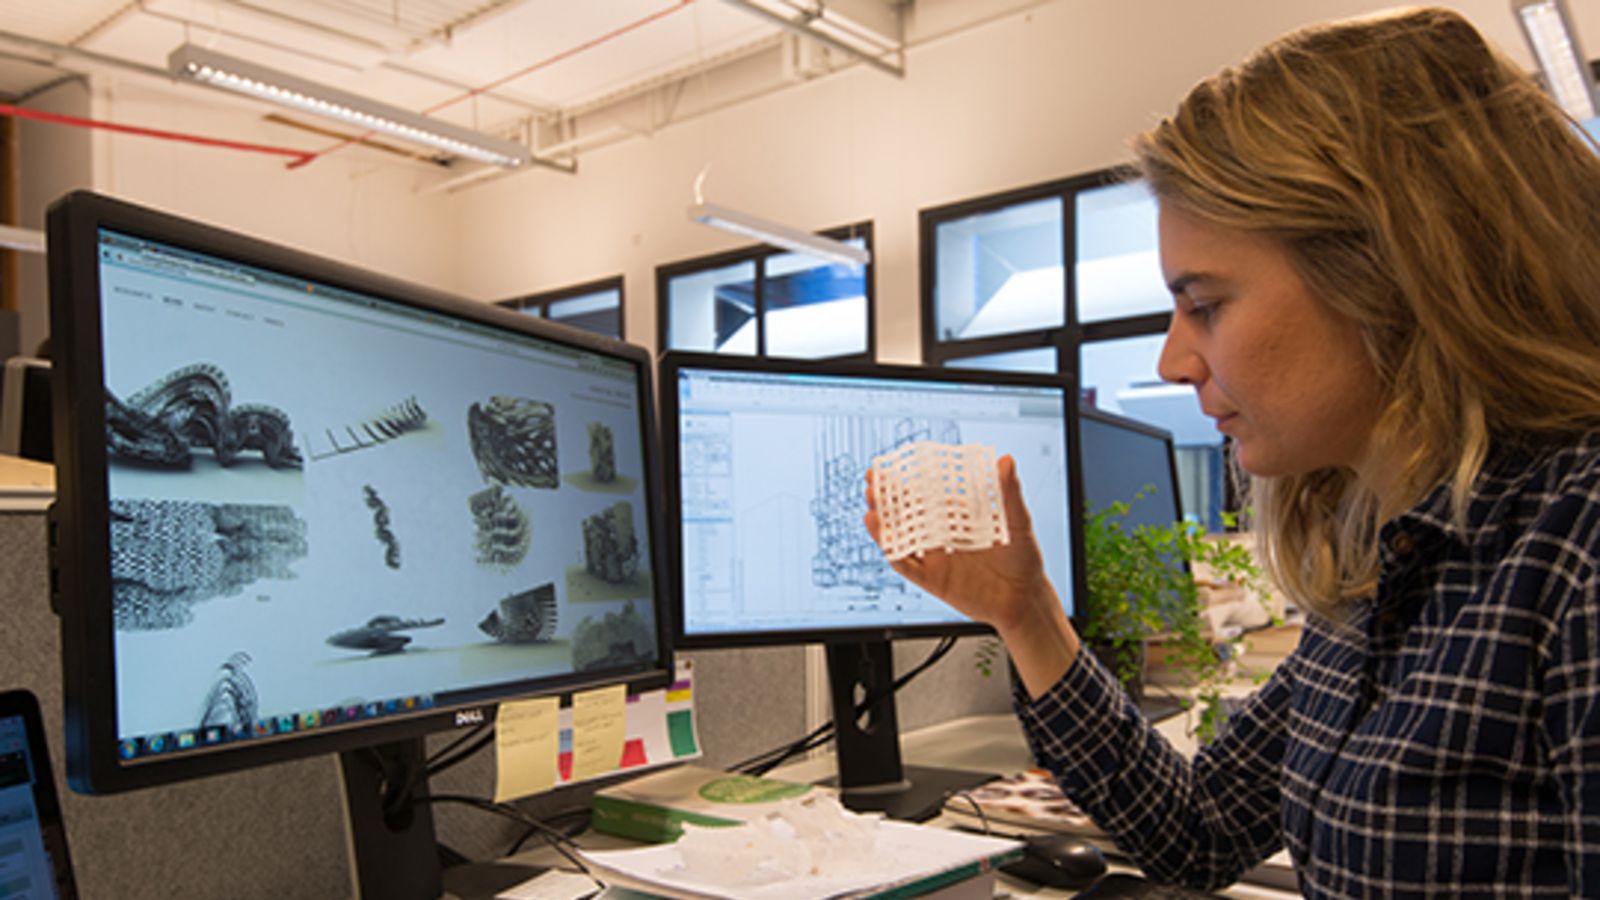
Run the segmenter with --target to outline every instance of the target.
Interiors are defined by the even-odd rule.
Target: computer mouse
[[[1087,887],[1102,877],[1107,872],[1107,863],[1100,850],[1084,839],[1066,834],[1033,835],[1025,839],[1022,859],[999,867],[1002,872],[1036,884],[1075,890]]]

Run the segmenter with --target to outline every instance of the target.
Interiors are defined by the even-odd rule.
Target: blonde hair
[[[1448,9],[1422,8],[1307,28],[1288,34],[1194,87],[1174,115],[1134,141],[1138,168],[1160,201],[1219,224],[1268,235],[1281,243],[1314,295],[1357,323],[1385,396],[1373,441],[1404,454],[1396,486],[1380,497],[1344,469],[1251,480],[1249,501],[1268,570],[1289,596],[1313,611],[1334,617],[1349,599],[1370,595],[1377,577],[1377,528],[1441,484],[1448,484],[1457,522],[1493,444],[1507,436],[1546,438],[1600,427],[1600,156],[1528,76],[1490,47],[1467,20]]]

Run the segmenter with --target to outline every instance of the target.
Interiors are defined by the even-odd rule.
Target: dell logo
[[[480,725],[485,723],[485,715],[482,709],[470,709],[455,712],[455,725],[458,727],[469,725]]]

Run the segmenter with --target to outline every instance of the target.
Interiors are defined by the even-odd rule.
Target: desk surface
[[[967,717],[909,732],[902,736],[902,752],[906,763],[910,764],[996,773],[1011,773],[1033,765],[1020,724],[1010,713]],[[795,781],[816,781],[836,774],[832,754],[823,754],[773,770],[772,776]],[[1001,874],[996,896],[1037,899],[1072,897],[1072,892],[1041,887]],[[1195,745],[1186,716],[1174,716],[1156,726],[1179,750],[1191,753]],[[1282,900],[1296,894],[1241,883],[1221,892],[1224,896],[1260,900]],[[608,849],[635,845],[631,841],[589,831],[578,840],[588,849]],[[514,859],[550,863],[559,861],[552,851],[542,849],[519,855]],[[949,816],[941,816],[928,824],[949,827],[965,823]],[[1113,862],[1112,871],[1134,871]]]
[[[1008,713],[963,718],[910,732],[902,736],[902,751],[907,763],[997,773],[1015,772],[1033,765],[1020,724],[1014,715]],[[1168,718],[1157,725],[1157,729],[1181,752],[1192,753],[1197,744],[1190,730],[1189,713]],[[832,756],[826,756],[791,765],[775,771],[773,775],[793,780],[815,780],[832,775]],[[1018,898],[1061,898],[1073,896],[1069,891],[1038,887],[1001,873],[999,888]],[[1219,893],[1229,897],[1273,900],[1297,896],[1293,893],[1239,883]],[[949,827],[971,823],[945,814],[928,824]],[[1132,867],[1113,862],[1111,871],[1136,872]],[[1027,829],[1015,828],[1017,834]]]

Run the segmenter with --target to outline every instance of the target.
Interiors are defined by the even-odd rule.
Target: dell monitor
[[[124,791],[332,752],[339,754],[360,897],[437,897],[442,890],[423,761],[425,735],[493,718],[499,701],[625,683],[640,689],[668,683],[670,667],[664,612],[650,356],[642,349],[82,191],[54,204],[47,221],[54,370],[56,501],[52,514],[52,576],[61,626],[68,782],[81,793]]]
[[[847,806],[915,820],[936,814],[945,796],[993,776],[902,766],[892,691],[892,639],[993,633],[895,574],[863,525],[867,471],[875,458],[912,441],[985,445],[1014,458],[1048,573],[1068,608],[1079,594],[1071,429],[1075,392],[1062,376],[812,363],[736,356],[664,353],[660,375],[665,479],[671,498],[668,526],[676,562],[674,645],[687,648],[822,643],[827,651],[841,789]],[[855,707],[861,698],[881,698],[862,726]]]

